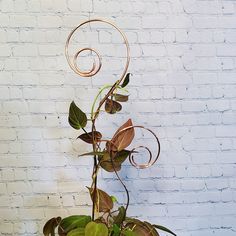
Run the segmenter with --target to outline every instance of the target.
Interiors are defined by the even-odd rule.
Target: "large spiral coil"
[[[123,72],[120,78],[120,84],[127,72],[129,66],[130,56],[130,50],[127,38],[126,37],[122,31],[114,24],[108,21],[100,19],[91,19],[93,20],[89,20],[82,23],[72,30],[67,39],[65,49],[65,53],[67,61],[71,69],[77,74],[83,77],[90,77],[96,75],[100,70],[102,66],[102,59],[100,53],[98,53],[95,49],[87,47],[79,50],[71,57],[69,54],[69,47],[71,40],[71,39],[75,32],[83,26],[83,25],[95,22],[102,22],[110,25],[116,29],[121,35],[124,41],[126,48],[126,64]],[[77,62],[81,53],[85,51],[89,51],[95,53],[98,59],[98,66],[94,60],[92,68],[88,71],[82,71],[78,66]]]

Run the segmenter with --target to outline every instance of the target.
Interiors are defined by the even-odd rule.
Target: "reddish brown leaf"
[[[87,187],[89,190],[92,201],[94,198],[94,194],[96,194],[95,197],[95,204],[99,212],[109,212],[113,207],[113,202],[111,196],[110,196],[105,192],[103,190],[97,189],[96,193],[92,188]]]
[[[92,133],[93,132],[85,133],[77,137],[79,139],[83,140],[84,142],[92,144],[94,142],[92,141],[99,142],[101,140],[102,136],[102,134],[100,132],[96,131],[95,131]],[[91,134],[94,134],[94,141],[93,139],[93,135]]]
[[[105,106],[105,111],[108,113],[113,114],[121,110],[122,108],[121,104],[108,98],[106,101]]]
[[[107,143],[107,147],[109,152],[113,152],[111,151],[117,152],[118,150],[118,152],[124,149],[130,145],[134,137],[134,128],[132,127],[133,125],[131,119],[130,119],[125,123],[118,129],[113,137],[110,142]]]
[[[58,218],[52,218],[46,222],[46,223],[43,228],[43,234],[46,235],[44,236],[55,235],[55,228],[58,226],[61,221],[61,217],[56,217]]]
[[[128,95],[116,94],[114,94],[114,97],[116,101],[120,102],[124,102],[128,101],[128,97],[130,97]]]
[[[126,223],[126,227],[130,228],[136,234],[134,235],[141,236],[159,236],[159,235],[155,228],[149,223],[144,221],[143,223],[142,221],[135,219],[129,219],[127,225]]]

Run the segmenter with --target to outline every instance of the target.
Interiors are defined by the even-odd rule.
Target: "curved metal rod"
[[[129,156],[129,160],[131,164],[132,165],[138,169],[144,169],[149,167],[153,165],[157,160],[160,154],[160,143],[158,138],[155,133],[151,130],[142,126],[129,126],[120,130],[114,135],[112,139],[115,139],[119,135],[124,132],[131,129],[138,128],[143,129],[149,132],[155,137],[157,144],[157,154],[155,158],[153,160],[153,156],[151,150],[147,147],[142,145],[137,147],[134,147],[130,152]],[[129,205],[130,195],[129,197],[129,192],[126,186],[119,175],[115,168],[114,162],[114,158],[116,158],[117,152],[114,157],[113,154],[113,148],[111,148],[112,145],[116,147],[117,148],[116,144],[111,140],[101,140],[98,142],[105,142],[109,144],[108,147],[108,151],[110,154],[110,158],[112,165],[114,171],[118,179],[124,188],[126,192],[127,197],[126,210],[127,211]],[[135,150],[139,149],[137,148],[142,148],[148,151],[149,154],[149,158],[147,163],[139,164],[135,161],[133,153],[135,153]]]
[[[149,148],[141,145],[142,146],[134,147],[131,151],[129,156],[129,160],[131,164],[135,167],[139,169],[144,169],[149,167],[155,164],[160,154],[160,142],[156,134],[151,130],[142,126],[135,125],[133,126],[129,126],[122,129],[113,136],[113,139],[117,138],[117,136],[126,131],[130,129],[138,128],[143,129],[149,132],[154,136],[157,143],[157,154],[155,158],[153,160],[153,156],[152,153]],[[139,164],[135,161],[134,155],[132,155],[138,148],[142,148],[148,151],[149,155],[149,159],[147,163]],[[114,145],[114,143],[111,143],[111,145]]]
[[[77,71],[79,75],[83,75],[85,77],[89,77],[95,75],[95,73],[97,73],[100,69],[102,65],[101,62],[101,57],[96,50],[89,48],[84,48],[80,50],[74,55],[73,62],[74,66]],[[80,53],[84,51],[88,51],[95,52],[95,53],[97,56],[99,60],[99,64],[97,68],[96,67],[96,63],[94,60],[93,65],[93,66],[91,70],[87,72],[85,71],[81,71],[78,66],[77,63],[77,58],[78,58]]]
[[[114,24],[106,20],[100,19],[93,19],[84,22],[72,30],[67,39],[65,49],[65,53],[67,61],[70,67],[74,72],[83,77],[90,77],[95,75],[100,71],[102,64],[102,60],[100,54],[94,49],[88,47],[77,51],[74,56],[72,61],[70,58],[69,53],[69,46],[71,39],[73,35],[79,28],[88,23],[97,22],[102,22],[110,25],[119,31],[124,40],[124,42],[126,46],[126,64],[123,72],[121,76],[118,84],[120,84],[125,77],[126,74],[129,66],[130,58],[130,50],[128,41],[124,33]],[[94,60],[93,67],[88,71],[83,71],[79,69],[77,64],[76,62],[81,52],[83,52],[84,51],[90,51],[95,53],[98,59],[99,63],[97,66],[95,61]]]

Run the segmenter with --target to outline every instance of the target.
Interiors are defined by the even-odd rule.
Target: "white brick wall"
[[[103,57],[104,66],[100,74],[93,79],[79,78],[69,69],[64,56],[64,45],[68,33],[83,20],[100,17],[111,20],[123,29],[130,41],[132,59],[129,71],[133,74],[129,88],[131,94],[129,103],[125,104],[122,113],[99,120],[99,129],[109,135],[122,123],[131,117],[135,123],[152,128],[160,138],[162,150],[159,162],[152,168],[141,171],[136,170],[127,165],[121,174],[126,181],[131,193],[132,204],[128,213],[169,227],[182,236],[236,236],[236,40],[236,0],[149,0],[145,1],[109,0],[1,0],[0,5],[0,190],[0,235],[42,235],[42,226],[50,216],[88,213],[90,202],[84,186],[89,185],[92,161],[88,158],[78,158],[77,154],[88,150],[87,146],[76,140],[78,133],[68,126],[67,119],[68,106],[73,98],[86,112],[96,91],[102,84],[116,79],[115,75],[120,74],[124,64],[122,58],[124,52],[119,35],[110,28],[95,24],[104,30],[80,33],[83,44],[87,41],[100,50]],[[123,190],[113,175],[103,172],[100,175],[100,187],[108,189],[111,194],[116,195],[121,203],[125,201]]]

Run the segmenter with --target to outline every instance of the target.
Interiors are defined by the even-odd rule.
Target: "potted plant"
[[[92,156],[94,161],[92,169],[92,181],[91,186],[87,187],[92,201],[92,211],[91,215],[73,215],[65,218],[57,217],[48,220],[44,226],[43,233],[46,236],[55,235],[56,227],[59,236],[159,236],[158,231],[160,230],[177,235],[165,227],[126,216],[129,204],[129,193],[127,188],[118,173],[121,169],[123,163],[127,158],[133,166],[140,169],[149,167],[155,163],[160,153],[160,144],[158,139],[154,132],[142,126],[133,125],[132,120],[128,119],[115,133],[110,139],[104,139],[101,131],[96,129],[96,121],[101,113],[103,107],[107,113],[112,114],[119,112],[122,108],[121,103],[129,101],[126,87],[129,83],[130,79],[130,73],[127,73],[129,62],[129,47],[127,39],[120,29],[110,22],[97,19],[84,22],[74,29],[69,36],[66,45],[66,56],[70,66],[79,76],[90,77],[96,74],[101,67],[100,55],[93,49],[87,48],[80,50],[75,54],[73,62],[68,54],[68,48],[72,35],[78,28],[87,23],[96,22],[105,22],[116,28],[120,32],[124,39],[127,49],[127,61],[125,69],[120,79],[113,84],[102,87],[95,98],[91,110],[90,118],[76,105],[74,101],[70,103],[68,121],[70,126],[77,130],[82,129],[84,133],[77,137],[82,141],[91,144],[92,148],[90,152],[82,154],[81,156]],[[117,209],[114,209],[114,203],[118,200],[103,190],[98,188],[98,173],[101,169],[114,173],[123,186],[127,195],[127,202],[125,206],[121,206]],[[146,146],[140,146],[135,148],[129,149],[135,135],[135,129],[143,129],[152,134],[157,143],[157,154],[154,159],[151,152]],[[93,67],[90,71],[84,72],[79,69],[76,62],[80,53],[85,50],[88,50],[96,53],[99,59],[99,66],[94,63]],[[139,148],[145,149],[150,155],[149,162],[144,164],[138,164],[135,160],[134,154],[137,154]],[[91,128],[89,132],[87,128],[89,121]],[[98,101],[101,95],[102,99]],[[106,91],[105,95],[102,94]]]

